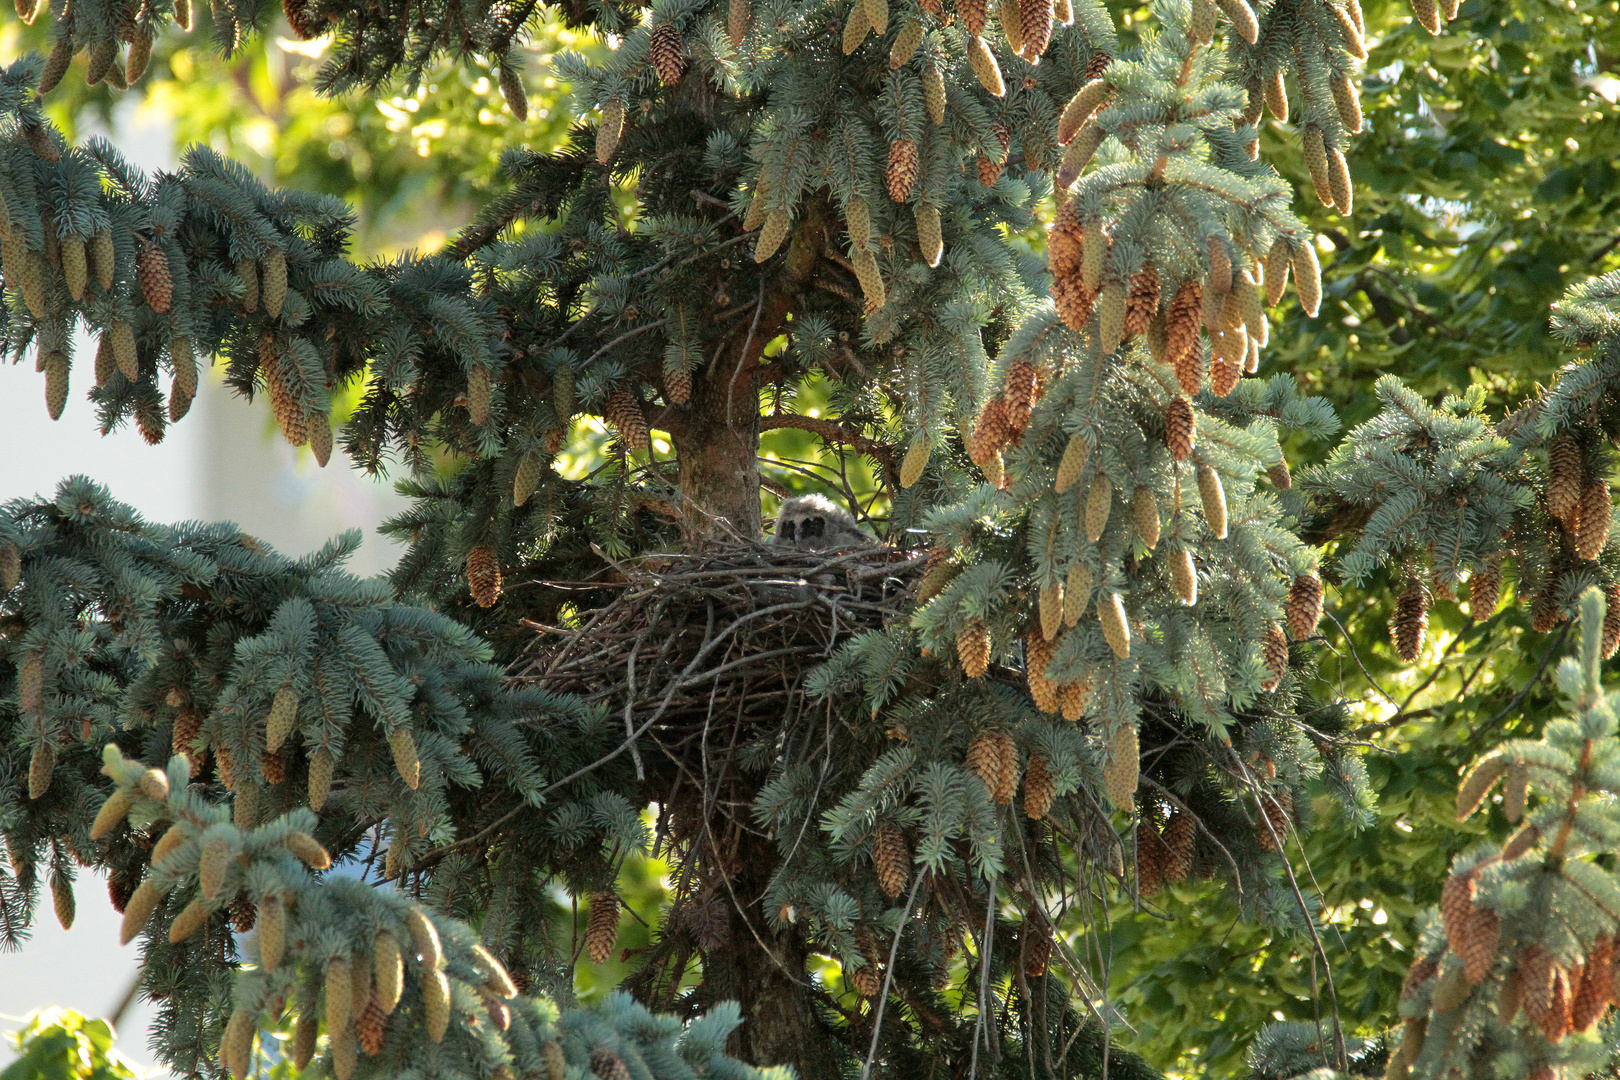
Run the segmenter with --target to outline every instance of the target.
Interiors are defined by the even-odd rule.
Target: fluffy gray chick
[[[841,547],[867,546],[876,543],[873,537],[859,528],[852,515],[823,495],[812,494],[791,498],[782,503],[775,525],[774,543],[813,550],[823,550]]]

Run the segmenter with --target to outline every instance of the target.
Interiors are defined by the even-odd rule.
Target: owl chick
[[[871,536],[859,528],[852,516],[844,509],[822,495],[813,494],[791,498],[782,503],[775,527],[774,543],[815,550],[868,545],[876,542]]]

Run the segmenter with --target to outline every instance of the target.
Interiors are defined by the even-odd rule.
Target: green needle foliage
[[[25,1026],[6,1035],[16,1045],[17,1057],[0,1074],[6,1080],[133,1080],[138,1074],[112,1047],[114,1037],[111,1027],[103,1020],[86,1018],[70,1010],[43,1010],[29,1016]]]
[[[1360,68],[1375,38],[1355,1],[1158,0],[1123,25],[1101,3],[663,0],[651,7],[569,4],[557,14],[607,47],[557,59],[580,119],[567,146],[506,150],[504,187],[444,251],[358,263],[356,212],[333,197],[268,187],[218,152],[194,146],[175,172],[145,177],[102,141],[70,146],[42,104],[70,68],[93,84],[138,82],[163,29],[191,27],[190,4],[52,4],[51,48],[0,71],[0,246],[9,355],[36,359],[54,416],[87,381],[104,429],[132,421],[153,443],[185,415],[211,357],[238,393],[267,396],[282,435],[326,464],[336,444],[368,471],[399,467],[415,505],[387,527],[410,547],[385,586],[341,573],[352,539],[292,562],[229,526],[152,527],[82,478],[0,515],[4,828],[14,871],[0,880],[0,919],[11,940],[26,932],[43,874],[58,891],[80,865],[108,869],[129,937],[143,933],[164,1058],[187,1073],[248,1072],[256,1030],[294,1025],[295,1056],[335,1075],[740,1077],[781,1062],[804,1075],[1155,1076],[1115,1042],[1128,1017],[1110,991],[1115,926],[1195,894],[1284,939],[1322,1023],[1270,1031],[1254,1047],[1258,1073],[1381,1068],[1389,1043],[1346,1031],[1315,888],[1293,862],[1325,808],[1340,839],[1376,820],[1355,719],[1338,688],[1311,679],[1324,588],[1398,576],[1394,652],[1418,657],[1434,601],[1469,580],[1474,606],[1507,559],[1549,630],[1588,583],[1608,583],[1608,284],[1573,294],[1561,319],[1597,356],[1494,428],[1480,388],[1435,404],[1392,378],[1327,464],[1294,485],[1283,443],[1328,443],[1339,418],[1286,374],[1254,379],[1291,280],[1300,322],[1343,309],[1346,287],[1322,280],[1318,235],[1270,160],[1299,152],[1319,201],[1354,216]],[[328,35],[315,84],[328,94],[406,92],[457,68],[490,72],[515,117],[528,111],[520,67],[535,5],[369,7],[290,0],[282,11],[295,37]],[[873,469],[862,519],[914,554],[892,571],[903,602],[753,548],[764,519],[762,437],[804,431]],[[833,606],[832,636],[778,675],[788,690],[666,710],[685,683],[777,655],[749,619],[794,638],[779,596],[725,614],[715,578],[757,576],[763,560]],[[654,850],[671,863],[672,899],[620,996],[591,1013],[573,1010],[573,963],[615,957],[621,868]],[[654,704],[641,656],[697,630],[704,643]],[[228,53],[268,23],[267,8],[226,0],[204,28]],[[535,628],[583,641],[590,685],[547,686],[568,656],[532,645]],[[1375,1036],[1393,990],[1370,986],[1354,1020]],[[92,380],[71,354],[80,323],[99,338]],[[570,467],[598,429],[612,434],[587,475]],[[1457,11],[1416,4],[1431,35]],[[1235,1055],[1231,1037],[1195,1048],[1213,1063]],[[557,890],[590,912],[569,926]],[[360,403],[337,431],[341,395]]]

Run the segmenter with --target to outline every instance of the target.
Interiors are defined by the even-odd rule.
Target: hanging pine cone
[[[155,311],[161,313],[169,311],[173,298],[173,282],[167,257],[157,245],[149,242],[143,242],[137,257],[137,279],[144,301]]]
[[[982,36],[987,23],[988,13],[988,0],[958,0],[957,13],[961,20],[964,31],[971,36]]]
[[[615,96],[601,107],[601,121],[597,130],[595,148],[598,163],[605,166],[610,163],[618,147],[623,127],[624,117],[623,103]]]
[[[1286,674],[1289,656],[1287,640],[1280,625],[1276,623],[1268,623],[1262,649],[1263,661],[1270,675],[1262,683],[1262,689],[1268,692],[1274,691],[1278,686]]]
[[[1211,534],[1217,539],[1225,539],[1228,533],[1228,515],[1223,483],[1218,472],[1207,464],[1199,464],[1196,473],[1196,478],[1207,526]]]
[[[1089,698],[1091,687],[1089,682],[1080,682],[1059,684],[1059,699],[1062,715],[1066,721],[1075,722],[1083,718]]]
[[[1606,480],[1598,479],[1585,487],[1581,494],[1578,506],[1574,540],[1575,551],[1582,560],[1596,560],[1607,545],[1612,515],[1612,506],[1609,486]]]
[[[593,894],[591,898],[585,940],[585,953],[593,964],[607,963],[612,957],[617,936],[621,901],[615,891],[610,890]]]
[[[1055,649],[1055,642],[1044,637],[1043,633],[1036,631],[1029,634],[1025,640],[1025,660],[1027,680],[1032,699],[1040,710],[1047,713],[1057,713],[1059,706],[1057,687],[1045,677],[1045,669]]]
[[[1437,36],[1441,33],[1442,23],[1439,7],[1435,0],[1410,0],[1410,5],[1417,22],[1421,25],[1433,36]]]
[[[1018,748],[1012,737],[1004,732],[997,732],[996,736],[999,759],[999,766],[996,785],[992,791],[992,798],[998,805],[1009,805],[1015,797],[1021,773]]]
[[[915,141],[905,138],[894,139],[890,146],[885,178],[889,198],[896,203],[904,203],[909,196],[918,178],[920,167],[919,151]]]
[[[957,649],[959,660],[966,675],[970,678],[982,677],[988,669],[991,650],[990,631],[982,620],[976,618],[969,621],[957,639]]]
[[[1416,659],[1421,648],[1428,622],[1428,611],[1432,601],[1430,591],[1415,577],[1397,601],[1395,611],[1390,623],[1390,633],[1398,658],[1409,663]]]
[[[1035,63],[1046,50],[1051,37],[1054,20],[1054,0],[1018,0],[1017,7],[1020,41],[1019,54],[1028,62]]]
[[[989,399],[982,408],[974,426],[968,446],[970,460],[982,470],[999,451],[1010,442],[1012,434],[1007,414],[1007,406],[1003,399],[999,396]]]
[[[881,980],[876,968],[869,963],[858,967],[849,973],[849,981],[852,988],[863,998],[872,998],[877,996],[881,989]]]
[[[1315,634],[1323,609],[1323,592],[1321,580],[1315,573],[1297,575],[1289,591],[1285,607],[1285,612],[1290,634],[1298,641],[1307,640]]]
[[[1024,778],[1024,812],[1030,820],[1041,820],[1048,814],[1055,800],[1055,786],[1045,757],[1035,753],[1030,759]]]
[[[1039,978],[1047,972],[1047,966],[1051,959],[1051,925],[1033,912],[1019,929],[1019,945],[1024,953],[1024,978]]]
[[[1171,400],[1167,407],[1165,416],[1167,445],[1174,460],[1179,462],[1189,459],[1195,444],[1196,422],[1192,404],[1188,398],[1179,396]]]
[[[1620,583],[1611,583],[1604,588],[1607,603],[1602,629],[1601,646],[1602,654],[1605,659],[1612,658],[1620,645]]]
[[[1124,333],[1127,338],[1143,334],[1157,313],[1160,299],[1160,283],[1157,271],[1150,262],[1131,280],[1124,319]]]
[[[377,1054],[383,1049],[387,1018],[383,1010],[374,989],[367,1000],[367,1004],[355,1023],[355,1031],[361,1048],[368,1056]]]
[[[1496,961],[1500,935],[1500,919],[1494,911],[1475,906],[1464,927],[1459,954],[1463,960],[1465,977],[1470,985],[1477,985],[1487,978]]]
[[[608,398],[605,408],[605,417],[617,431],[621,440],[628,449],[638,452],[647,452],[650,448],[650,435],[639,404],[628,387],[621,385],[614,388]]]
[[[1196,840],[1196,823],[1190,813],[1178,810],[1172,813],[1167,822],[1162,837],[1165,846],[1163,871],[1165,880],[1171,883],[1178,883],[1188,878],[1192,866]]]
[[[186,756],[191,761],[191,776],[196,777],[200,769],[202,753],[193,746],[201,732],[203,719],[201,715],[188,707],[182,707],[176,715],[173,724],[171,741],[173,754]]]
[[[46,357],[44,362],[47,412],[52,420],[58,420],[63,413],[70,389],[70,370],[71,362],[67,354],[59,350],[52,350]]]
[[[500,564],[494,549],[488,545],[480,544],[471,548],[466,558],[466,572],[471,597],[480,608],[492,607],[501,595],[502,586]]]
[[[1111,735],[1102,772],[1105,793],[1111,803],[1118,809],[1128,811],[1133,810],[1135,793],[1139,781],[1140,766],[1138,733],[1135,724],[1122,721]]]
[[[1086,536],[1093,543],[1098,541],[1105,530],[1111,513],[1113,494],[1112,484],[1106,474],[1099,471],[1095,474],[1087,495],[1083,518]]]
[[[1145,899],[1155,895],[1162,889],[1167,852],[1163,841],[1150,823],[1144,819],[1138,822],[1134,831],[1134,839],[1138,894]]]
[[[259,349],[260,368],[264,376],[274,417],[284,437],[291,446],[302,446],[308,442],[308,428],[302,405],[287,382],[283,369],[283,362],[277,349],[274,335],[267,331],[260,336]]]
[[[904,892],[910,878],[910,867],[911,859],[903,834],[899,828],[891,823],[884,822],[876,828],[873,838],[873,860],[880,889],[890,898],[896,898]]]
[[[988,793],[993,793],[998,785],[1001,766],[1000,742],[996,732],[986,731],[975,736],[968,748],[965,760],[965,767],[980,779]]]
[[[1198,597],[1196,572],[1190,552],[1186,547],[1179,547],[1171,556],[1169,566],[1175,590],[1182,604],[1189,607],[1197,604]]]
[[[1568,970],[1560,965],[1554,968],[1554,979],[1547,1009],[1543,1014],[1540,1026],[1548,1041],[1555,1044],[1561,1041],[1571,1030],[1573,996],[1570,987]]]
[[[1539,593],[1532,608],[1532,630],[1538,633],[1547,633],[1563,622],[1566,616],[1556,580],[1547,584]]]
[[[751,22],[751,0],[729,0],[727,24],[728,37],[734,49],[740,47]]]
[[[1144,485],[1139,485],[1134,492],[1131,502],[1131,507],[1134,531],[1150,552],[1156,548],[1160,535],[1160,514],[1157,499],[1152,490]]]
[[[1582,1032],[1590,1029],[1605,1012],[1613,993],[1613,939],[1608,933],[1598,935],[1582,967],[1582,976],[1572,1004],[1571,1015],[1571,1030]]]
[[[998,62],[983,38],[975,36],[968,39],[968,57],[970,66],[983,89],[993,97],[1003,97],[1007,91]]]
[[[590,1061],[591,1073],[600,1080],[631,1080],[631,1073],[621,1058],[615,1053],[605,1048],[597,1047],[592,1050]]]
[[[1499,602],[1503,580],[1502,562],[1500,558],[1493,557],[1486,560],[1470,577],[1469,616],[1476,621],[1488,619],[1494,612]]]
[[[649,58],[663,85],[672,86],[680,82],[686,66],[683,41],[680,33],[674,25],[666,22],[652,29],[649,41]]]
[[[1286,844],[1289,834],[1291,819],[1288,808],[1282,801],[1288,797],[1286,791],[1260,793],[1259,801],[1266,820],[1258,828],[1260,844],[1265,850],[1275,850],[1279,842]]]
[[[1566,528],[1572,527],[1572,519],[1580,503],[1583,466],[1582,454],[1578,446],[1570,436],[1562,435],[1553,440],[1549,448],[1548,478],[1545,492],[1546,508],[1550,515],[1566,524]]]

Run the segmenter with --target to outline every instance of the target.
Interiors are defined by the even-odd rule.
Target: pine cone
[[[1301,308],[1308,316],[1315,317],[1320,310],[1321,290],[1320,266],[1314,248],[1308,241],[1292,246],[1292,268],[1296,290]]]
[[[1100,471],[1095,474],[1087,494],[1084,517],[1085,529],[1087,538],[1094,543],[1098,541],[1105,530],[1111,513],[1113,494],[1112,484],[1106,475]]]
[[[1337,111],[1347,132],[1352,135],[1361,133],[1363,127],[1363,116],[1359,100],[1359,94],[1351,73],[1347,71],[1332,80],[1331,87]]]
[[[137,258],[137,280],[143,297],[148,306],[160,313],[167,312],[172,304],[173,294],[173,282],[167,257],[158,246],[149,242],[142,242]]]
[[[970,678],[982,677],[987,671],[990,659],[991,645],[989,629],[982,620],[974,618],[966,625],[957,640],[958,657],[965,674]]]
[[[872,998],[877,996],[881,989],[881,980],[876,968],[869,963],[856,968],[848,974],[849,983],[862,998]]]
[[[982,470],[989,462],[1012,439],[1006,404],[998,395],[988,400],[981,409],[970,438],[968,447],[970,460]]]
[[[938,207],[931,203],[919,203],[913,211],[917,230],[919,248],[925,263],[931,267],[937,267],[942,260],[943,248],[942,222]]]
[[[1260,794],[1259,801],[1266,820],[1258,828],[1259,838],[1262,849],[1275,850],[1279,841],[1286,844],[1290,832],[1291,818],[1288,808],[1282,800],[1289,797],[1284,790]]]
[[[610,961],[617,940],[621,901],[616,892],[610,890],[593,894],[591,898],[585,941],[585,953],[593,964],[602,964]]]
[[[1264,266],[1265,287],[1265,298],[1268,306],[1274,306],[1279,303],[1283,295],[1290,272],[1292,255],[1287,239],[1279,237],[1269,249]]]
[[[1532,610],[1532,630],[1538,633],[1547,633],[1564,621],[1566,617],[1557,581],[1549,581],[1536,597]]]
[[[1440,901],[1440,909],[1448,945],[1452,951],[1461,956],[1464,951],[1468,927],[1474,911],[1474,898],[1476,890],[1476,876],[1472,873],[1453,873],[1443,885]]]
[[[479,607],[486,608],[493,606],[501,594],[502,586],[500,564],[494,548],[480,543],[469,550],[466,561],[466,572],[471,597]]]
[[[1171,883],[1179,883],[1189,876],[1193,862],[1196,840],[1196,823],[1190,813],[1178,810],[1171,814],[1164,829],[1163,840],[1165,847],[1165,856],[1163,869],[1165,880]]]
[[[946,92],[942,74],[937,66],[930,62],[924,65],[921,77],[925,106],[931,121],[937,125],[945,121]]]
[[[30,758],[30,766],[28,776],[28,796],[30,800],[36,800],[43,796],[51,784],[57,757],[55,748],[49,741],[37,740],[34,745]]]
[[[996,785],[992,791],[992,798],[999,805],[1010,805],[1016,793],[1021,771],[1017,745],[1010,735],[999,731],[996,735],[999,766]]]
[[[1066,626],[1075,626],[1083,616],[1090,602],[1093,584],[1093,573],[1090,565],[1078,559],[1070,564],[1063,592],[1063,621]]]
[[[1349,217],[1353,211],[1353,188],[1346,158],[1338,147],[1327,150],[1327,163],[1329,184],[1333,197],[1333,204],[1341,216]]]
[[[1192,404],[1188,398],[1177,396],[1167,405],[1165,419],[1167,444],[1173,459],[1177,462],[1189,459],[1195,444],[1196,432],[1196,422]]]
[[[1574,544],[1577,555],[1584,560],[1596,560],[1607,545],[1613,509],[1611,501],[1609,485],[1606,480],[1598,479],[1585,487],[1581,494],[1577,512],[1577,520],[1574,532]]]
[[[975,736],[968,748],[965,760],[965,767],[977,776],[985,786],[987,793],[993,792],[998,787],[1001,764],[1000,742],[995,732],[985,731]]]
[[[768,213],[755,244],[754,259],[756,263],[764,262],[777,252],[782,244],[787,238],[791,228],[791,215],[786,209],[778,208]]]
[[[1582,976],[1572,1004],[1571,1013],[1571,1026],[1574,1031],[1583,1032],[1590,1029],[1605,1012],[1613,994],[1613,938],[1607,934],[1598,934],[1582,968]]]
[[[865,313],[870,314],[883,307],[886,302],[886,287],[874,253],[869,247],[856,249],[852,254],[851,261],[863,294]]]
[[[1415,577],[1397,601],[1395,611],[1390,623],[1390,632],[1398,657],[1409,664],[1416,659],[1420,651],[1427,626],[1429,609],[1432,599],[1429,590]]]
[[[1018,53],[1026,60],[1033,63],[1045,52],[1051,37],[1054,19],[1054,0],[1018,0],[1017,9],[1021,47]]]
[[[968,58],[971,67],[984,90],[992,96],[998,98],[1005,95],[1006,90],[999,64],[983,38],[975,36],[968,39]]]
[[[988,13],[988,0],[958,0],[957,13],[961,20],[964,31],[971,36],[982,36],[987,23]]]
[[[232,928],[236,933],[243,934],[251,932],[256,924],[257,910],[254,904],[243,898],[234,902],[231,906],[231,916]]]
[[[909,881],[911,859],[903,834],[899,828],[891,823],[884,822],[876,828],[873,838],[873,859],[880,889],[891,899],[902,895]]]
[[[44,364],[46,379],[46,401],[48,414],[52,420],[59,419],[63,412],[70,390],[70,370],[71,362],[67,354],[59,350],[53,350],[46,356]]]
[[[1612,658],[1620,645],[1620,582],[1606,585],[1604,589],[1607,604],[1602,628],[1601,647],[1604,659]]]
[[[1139,782],[1139,745],[1136,725],[1123,721],[1110,736],[1107,753],[1102,770],[1105,794],[1115,808],[1129,812],[1134,808],[1134,795]]]
[[[1055,649],[1055,641],[1045,638],[1041,632],[1032,632],[1025,638],[1025,659],[1027,680],[1032,699],[1040,710],[1047,713],[1056,713],[1059,708],[1057,687],[1045,677],[1045,669]]]
[[[1158,311],[1161,288],[1158,274],[1152,263],[1147,263],[1132,280],[1126,303],[1126,311],[1124,319],[1124,332],[1127,337],[1133,337],[1144,333]]]
[[[609,164],[616,152],[623,129],[624,111],[622,102],[615,96],[601,107],[601,119],[596,136],[595,150],[598,163],[604,166]],[[734,5],[739,0],[733,0]]]
[[[686,66],[683,41],[680,33],[674,25],[666,22],[652,29],[649,41],[649,59],[663,85],[672,86],[680,82]]]
[[[1055,800],[1055,784],[1050,774],[1048,764],[1045,757],[1035,753],[1030,759],[1024,778],[1024,813],[1032,820],[1042,820],[1050,810]]]
[[[897,70],[910,62],[920,45],[925,29],[920,19],[908,18],[897,33],[890,52],[889,63],[890,70]]]
[[[285,754],[279,750],[266,752],[262,759],[261,774],[266,784],[271,785],[278,785],[284,782],[286,777],[286,761]]]
[[[729,39],[734,49],[740,47],[751,22],[751,7],[750,0],[730,0],[728,8],[727,29]]]
[[[1464,962],[1465,976],[1470,985],[1478,985],[1486,979],[1495,963],[1500,939],[1500,920],[1496,913],[1490,909],[1475,907],[1464,927],[1461,955]]]
[[[1553,983],[1547,1009],[1542,1017],[1540,1025],[1548,1041],[1555,1044],[1561,1042],[1571,1029],[1573,997],[1570,986],[1569,972],[1561,966],[1555,966]]]
[[[466,399],[469,419],[474,426],[482,426],[488,419],[492,401],[492,388],[489,368],[481,363],[475,363],[468,374]]]
[[[1307,124],[1302,135],[1302,145],[1304,157],[1317,197],[1324,207],[1333,207],[1333,193],[1329,176],[1327,151],[1321,129],[1315,123]]]
[[[886,184],[889,197],[894,203],[904,203],[909,196],[919,175],[920,162],[917,144],[912,139],[900,138],[894,140],[890,145],[886,175]]]
[[[1477,621],[1488,619],[1494,612],[1499,602],[1503,580],[1502,562],[1498,556],[1488,559],[1474,571],[1470,579],[1469,609],[1471,618]]]
[[[186,755],[191,762],[191,776],[196,777],[200,769],[202,753],[194,748],[193,744],[201,733],[203,719],[201,715],[188,707],[182,707],[175,717],[172,730],[172,753],[178,755]]]
[[[627,386],[619,385],[610,393],[605,409],[606,418],[617,431],[621,440],[628,449],[638,452],[647,452],[650,448],[650,435],[639,404]]]
[[[1133,526],[1136,533],[1150,551],[1155,549],[1160,537],[1160,514],[1157,500],[1152,490],[1144,485],[1139,485],[1134,492],[1131,503]]]
[[[1090,456],[1090,444],[1082,432],[1076,432],[1069,439],[1056,471],[1054,482],[1054,491],[1058,494],[1066,494],[1077,482]]]
[[[259,346],[260,366],[265,378],[273,413],[283,436],[290,445],[301,446],[308,442],[308,424],[302,406],[286,381],[282,368],[282,360],[277,352],[273,333],[265,332],[261,337]]]
[[[1051,925],[1036,913],[1032,912],[1023,922],[1019,933],[1022,956],[1022,971],[1027,978],[1040,978],[1046,974],[1054,946]]]
[[[1021,433],[1027,424],[1035,404],[1039,398],[1041,389],[1036,368],[1027,358],[1019,357],[1009,364],[1005,375],[1003,396],[1008,427],[1014,433]]]
[[[1091,688],[1089,682],[1061,683],[1058,688],[1060,704],[1064,720],[1073,722],[1082,719],[1088,702]]]
[[[377,1054],[383,1049],[386,1024],[386,1018],[375,991],[369,997],[365,1007],[355,1022],[355,1031],[361,1048],[368,1056]]]
[[[318,812],[323,808],[329,796],[335,771],[335,760],[330,750],[322,746],[309,758],[308,773],[308,791],[310,808]]]
[[[1286,674],[1289,657],[1287,640],[1280,625],[1274,622],[1268,624],[1262,647],[1263,661],[1270,675],[1262,684],[1262,689],[1268,692],[1275,691]]]
[[[1196,474],[1197,482],[1206,523],[1211,533],[1217,540],[1226,538],[1228,531],[1227,508],[1223,484],[1217,471],[1207,464],[1199,464]]]
[[[1127,300],[1125,288],[1121,283],[1111,281],[1106,283],[1098,294],[1097,305],[1097,335],[1100,349],[1106,356],[1119,348],[1124,339]]]
[[[1134,841],[1138,894],[1145,899],[1157,894],[1163,886],[1167,851],[1164,843],[1150,822],[1144,819],[1138,821],[1134,831]]]
[[[1421,25],[1433,36],[1437,36],[1441,33],[1442,25],[1439,8],[1435,0],[1410,0],[1410,5],[1417,22]]]
[[[1289,591],[1285,607],[1285,611],[1289,632],[1296,641],[1305,641],[1316,633],[1323,609],[1323,592],[1321,580],[1315,573],[1297,575]]]
[[[591,1072],[601,1080],[631,1080],[631,1072],[618,1055],[607,1049],[598,1047],[592,1050],[590,1062]]]
[[[1189,607],[1197,604],[1198,596],[1196,572],[1190,552],[1186,547],[1179,547],[1171,556],[1169,566],[1175,590],[1182,604]]]

